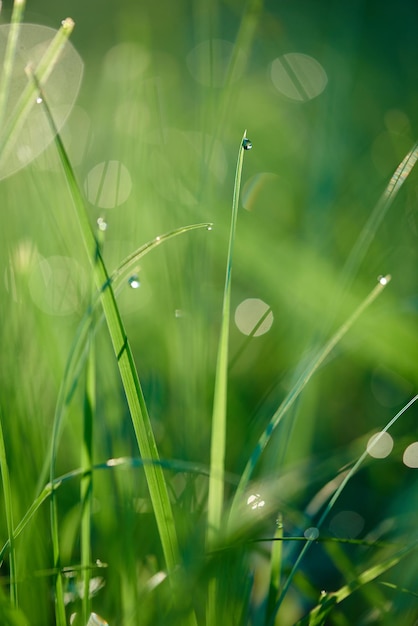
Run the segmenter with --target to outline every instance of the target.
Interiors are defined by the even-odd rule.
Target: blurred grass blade
[[[9,34],[7,42],[3,64],[2,72],[0,76],[0,129],[4,128],[5,115],[10,89],[13,71],[14,62],[17,50],[20,27],[25,7],[25,0],[14,0],[13,9]]]
[[[246,465],[241,477],[240,483],[234,498],[232,509],[236,506],[241,499],[251,477],[257,463],[272,434],[279,424],[287,412],[292,406],[314,374],[332,351],[361,315],[373,302],[387,285],[390,280],[390,275],[379,279],[378,283],[348,319],[336,332],[322,348],[318,350],[272,417],[269,423],[260,437],[256,447]]]
[[[93,488],[93,475],[92,471],[93,459],[93,440],[94,418],[96,411],[96,370],[94,336],[92,327],[88,335],[88,354],[86,366],[83,417],[83,438],[81,456],[81,467],[83,471],[83,476],[80,483],[80,498],[82,507],[81,530],[81,562],[83,569],[83,584],[82,611],[83,623],[87,623],[91,611],[90,602],[90,583],[91,573],[89,565],[92,561],[91,540],[91,523]]]
[[[320,529],[326,518],[347,484],[369,455],[369,451],[367,448],[360,456],[356,462],[344,478],[334,493],[317,523],[317,528]],[[271,620],[271,626],[274,624],[274,617],[277,613],[293,579],[302,561],[313,542],[307,541],[296,560],[283,587],[279,598],[276,604],[274,613]],[[372,445],[377,445],[379,438],[393,426],[399,419],[418,399],[418,395],[415,395],[387,424],[374,441]]]
[[[0,152],[1,162],[5,162],[9,158],[10,152],[14,145],[15,139],[19,134],[31,109],[36,101],[36,98],[39,94],[39,89],[34,81],[30,80],[27,84],[16,104],[6,124],[1,128],[0,143]],[[32,73],[36,72],[37,81],[40,88],[46,83],[58,60],[71,34],[75,24],[71,18],[66,18],[63,22],[38,64],[36,68],[28,68]]]
[[[282,555],[283,531],[283,518],[280,513],[276,523],[277,525],[273,541],[270,560],[270,574],[269,589],[267,601],[266,613],[267,619],[273,613],[279,594],[281,582]]]
[[[416,143],[401,162],[392,176],[383,194],[372,212],[353,247],[343,270],[343,275],[341,285],[342,290],[347,289],[354,278],[358,270],[366,255],[372,241],[379,227],[396,197],[399,191],[414,167],[418,159],[418,143]]]
[[[17,587],[16,564],[14,537],[13,505],[9,471],[7,461],[3,430],[3,412],[0,406],[0,468],[3,487],[3,498],[7,529],[9,550],[10,589],[10,599],[13,607],[17,609],[18,603]]]
[[[145,458],[158,461],[159,457],[147,409],[137,373],[131,349],[116,302],[114,292],[95,237],[90,226],[82,195],[77,183],[75,175],[39,84],[38,78],[31,74],[43,100],[44,107],[52,128],[77,216],[83,241],[92,266],[96,288],[101,291],[101,301],[129,407],[136,437],[141,455]],[[179,551],[174,520],[166,483],[162,469],[156,464],[145,467],[145,473],[167,568],[171,575],[179,562]]]
[[[418,547],[418,541],[415,541],[413,544],[402,549],[392,556],[371,567],[363,572],[356,578],[336,591],[325,595],[317,606],[306,616],[301,621],[297,622],[298,626],[318,626],[323,623],[326,617],[336,604],[340,603],[362,587],[362,586],[374,581],[377,578],[392,568],[400,563],[402,559],[412,554]]]
[[[125,258],[119,266],[111,275],[109,280],[103,284],[100,290],[95,296],[80,322],[74,337],[68,357],[55,409],[51,454],[46,456],[38,482],[37,493],[41,490],[47,478],[51,460],[51,456],[55,457],[65,413],[69,406],[80,378],[82,369],[87,355],[88,335],[94,331],[99,323],[103,319],[104,313],[95,317],[96,306],[100,303],[100,294],[107,288],[108,284],[112,284],[116,296],[129,276],[132,269],[141,258],[164,243],[178,236],[193,230],[210,228],[212,223],[200,223],[179,228],[159,236],[143,245]]]
[[[231,280],[233,253],[239,202],[239,198],[244,151],[243,142],[246,138],[246,131],[240,144],[236,169],[233,197],[231,222],[223,300],[221,325],[215,379],[212,421],[209,489],[208,506],[207,546],[210,550],[218,535],[221,522],[224,491],[224,468],[226,425],[227,381],[230,314]]]

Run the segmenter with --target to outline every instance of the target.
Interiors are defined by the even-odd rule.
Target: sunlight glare
[[[269,310],[270,306],[260,299],[254,298],[250,298],[241,302],[237,307],[235,313],[235,323],[240,332],[249,336],[256,327],[256,330],[253,335],[255,337],[265,334],[269,331],[273,323],[273,313]],[[257,326],[264,315],[266,316],[258,327]]]
[[[273,60],[271,67],[271,79],[275,88],[288,99],[299,102],[305,102],[313,99],[321,94],[324,90],[328,81],[327,75],[324,69],[320,63],[312,57],[301,53],[289,53]]]
[[[418,442],[414,442],[407,447],[404,452],[403,457],[403,462],[406,466],[410,468],[417,469],[418,467]]]
[[[367,444],[367,451],[370,456],[377,459],[381,459],[385,458],[391,454],[394,444],[393,439],[389,433],[385,432],[379,432],[370,437]]]

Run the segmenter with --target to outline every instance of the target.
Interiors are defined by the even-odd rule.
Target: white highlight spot
[[[314,527],[309,527],[311,528],[306,529],[304,533],[305,538],[309,540],[316,540],[319,536],[319,532],[318,528]]]
[[[252,334],[255,337],[265,334],[269,331],[273,323],[273,313],[269,310],[270,306],[260,299],[254,298],[249,298],[240,303],[237,307],[235,313],[235,323],[237,327],[243,334],[248,335]],[[256,327],[255,333],[253,332]]]
[[[102,162],[98,164],[90,171],[85,180],[84,187],[87,197],[90,203],[101,208],[110,209],[120,205],[128,199],[132,189],[132,180],[129,171],[123,163],[115,161]]]
[[[37,68],[49,45],[57,34],[56,30],[44,26],[32,24],[20,24],[16,49],[16,54],[13,65],[4,121],[13,123],[15,116],[19,116],[19,125],[11,135],[0,138],[0,143],[4,143],[0,157],[0,179],[5,178],[23,167],[42,153],[52,141],[54,136],[43,107],[39,105],[43,98],[34,96],[22,109],[18,101],[28,84],[27,68]],[[83,62],[71,43],[66,41],[59,56],[47,77],[42,82],[42,91],[50,109],[57,128],[60,132],[74,105],[80,87],[83,70]],[[11,26],[3,23],[0,27],[0,59],[4,59]],[[0,128],[0,136],[4,129]]]
[[[261,508],[265,506],[265,501],[261,498],[260,494],[256,493],[257,494],[251,494],[247,499],[247,505],[251,507],[252,510],[257,510],[255,509]]]
[[[289,53],[273,60],[271,67],[271,77],[274,87],[282,94],[289,99],[294,101],[303,102],[309,101],[318,96],[324,91],[328,81],[327,75],[323,67],[317,60],[310,56],[300,53]]]
[[[418,468],[418,442],[414,442],[407,447],[404,452],[403,457],[403,461],[406,466],[414,469]]]
[[[394,444],[393,439],[389,433],[385,432],[381,432],[373,435],[369,440],[367,444],[367,450],[368,454],[374,458],[385,458],[391,454]]]

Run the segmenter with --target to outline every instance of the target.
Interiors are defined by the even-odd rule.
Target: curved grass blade
[[[208,229],[213,225],[209,223],[200,223],[179,228],[159,236],[143,245],[125,258],[119,266],[111,275],[109,279],[95,295],[91,304],[87,309],[78,326],[67,361],[58,397],[55,411],[51,453],[45,459],[44,465],[39,477],[37,492],[41,490],[47,478],[51,460],[51,455],[55,455],[66,410],[69,406],[78,383],[87,354],[86,346],[89,333],[96,329],[104,317],[104,312],[99,316],[94,315],[97,307],[100,303],[101,292],[105,290],[110,283],[113,287],[116,296],[129,276],[132,269],[145,255],[171,239],[190,231],[201,229]]]
[[[406,557],[418,549],[418,540],[411,545],[407,546],[400,550],[394,555],[362,572],[359,576],[335,592],[329,593],[323,596],[320,603],[306,616],[301,620],[297,622],[297,626],[320,626],[335,605],[340,603],[362,587],[362,586],[374,581],[378,577],[385,573],[398,564]]]
[[[292,406],[314,374],[332,351],[361,315],[373,302],[387,285],[390,280],[390,275],[379,279],[378,283],[375,287],[357,308],[349,318],[336,332],[329,340],[313,357],[277,410],[272,417],[269,423],[260,437],[258,443],[244,469],[239,486],[233,500],[231,513],[233,518],[234,508],[242,497],[258,461],[272,434],[279,424],[287,412]]]
[[[86,468],[77,468],[61,476],[54,478],[53,482],[48,482],[43,488],[39,494],[20,521],[15,527],[12,537],[12,541],[17,539],[34,517],[36,513],[45,501],[49,499],[53,491],[58,491],[63,484],[76,478],[81,478],[97,471],[112,470],[119,468],[143,468],[147,465],[156,465],[165,470],[181,473],[187,473],[204,476],[208,477],[210,473],[209,468],[202,464],[178,460],[173,460],[161,459],[157,461],[138,457],[121,457],[109,459],[105,462],[93,465],[90,471],[86,472]],[[11,543],[9,538],[2,547],[0,551],[0,564],[5,554],[10,549]],[[229,475],[225,479],[232,484],[237,484],[238,480],[236,477]]]
[[[369,455],[367,448],[359,458],[344,478],[327,505],[317,524],[318,530],[322,526],[326,518],[347,484]],[[278,611],[302,560],[314,541],[308,540],[298,556],[284,585],[279,598],[276,604],[274,612],[268,625],[273,626],[275,617]],[[374,441],[372,445],[377,445],[380,437],[390,429],[398,420],[418,399],[418,393],[390,420]]]
[[[344,268],[341,283],[341,290],[343,291],[347,289],[354,278],[360,266],[364,259],[372,241],[379,227],[401,188],[418,160],[418,143],[416,143],[408,153],[399,165],[392,176],[384,192],[371,214],[351,251]]]
[[[147,408],[135,365],[133,356],[116,301],[113,289],[96,239],[90,225],[83,198],[72,167],[37,78],[33,73],[29,73],[43,101],[43,105],[54,135],[58,151],[72,198],[79,224],[80,232],[88,257],[91,263],[96,288],[101,291],[101,302],[119,369],[140,453],[145,458],[159,461],[159,456]],[[179,562],[179,550],[176,530],[166,482],[162,469],[156,464],[144,467],[145,474],[168,573],[173,575]],[[195,624],[195,617],[189,613],[189,624]]]

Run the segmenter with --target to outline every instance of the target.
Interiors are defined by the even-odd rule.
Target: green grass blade
[[[350,480],[369,455],[367,448],[361,455],[340,484],[327,505],[317,524],[317,528],[320,528],[345,487]],[[296,560],[288,577],[283,587],[279,598],[276,604],[274,613],[270,623],[273,626],[274,622],[274,617],[277,613],[295,575],[299,567],[301,562],[312,545],[313,541],[307,541]],[[374,441],[372,445],[377,445],[381,435],[389,430],[399,419],[418,399],[418,395],[415,395],[387,424]]]
[[[232,261],[238,211],[242,169],[246,133],[245,131],[239,148],[235,177],[226,271],[223,300],[221,325],[215,376],[210,457],[210,468],[206,541],[207,549],[211,550],[219,537],[219,533],[221,525],[224,493],[225,456],[228,361],[230,312]],[[207,626],[214,626],[220,621],[217,612],[217,601],[219,580],[212,578],[209,583],[207,606]]]
[[[272,417],[269,423],[263,432],[242,474],[239,486],[235,495],[232,507],[232,511],[241,499],[251,477],[257,463],[272,434],[279,424],[287,412],[292,406],[312,377],[334,348],[340,341],[366,309],[370,306],[386,286],[390,280],[390,275],[380,279],[378,283],[352,314],[321,349],[315,354],[279,407]]]
[[[385,190],[368,219],[351,251],[343,270],[343,275],[341,283],[341,290],[347,289],[357,272],[362,262],[379,227],[396,197],[399,191],[414,167],[418,159],[418,143],[416,143],[408,153],[399,165],[392,176]]]
[[[96,287],[101,293],[101,301],[129,408],[140,453],[145,458],[158,461],[159,456],[142,390],[136,370],[131,349],[116,302],[114,292],[95,237],[90,226],[82,195],[69,159],[39,84],[38,78],[31,74],[42,98],[46,113],[50,122],[78,220],[81,235],[88,257],[91,262]],[[145,474],[168,573],[172,574],[179,562],[179,550],[174,520],[166,483],[162,468],[156,464],[145,466]],[[189,623],[195,623],[192,616]]]
[[[81,457],[81,466],[83,470],[83,476],[80,486],[80,497],[82,505],[81,534],[81,561],[83,572],[83,585],[84,591],[82,601],[82,609],[83,623],[87,624],[90,614],[90,580],[91,576],[90,565],[92,561],[91,540],[91,522],[93,487],[93,475],[92,471],[93,457],[93,439],[94,417],[96,410],[96,376],[94,338],[92,329],[89,334],[88,351],[84,400],[84,408],[83,441]]]
[[[3,431],[3,413],[0,407],[0,466],[3,489],[3,496],[8,536],[9,554],[10,584],[10,599],[13,607],[17,609],[18,603],[17,583],[16,568],[16,561],[14,541],[14,528],[13,515],[12,494],[4,440]]]
[[[216,367],[212,421],[208,510],[207,543],[210,550],[220,531],[224,492],[224,468],[226,425],[227,381],[230,314],[231,282],[233,251],[238,211],[240,187],[244,153],[243,142],[247,136],[245,132],[240,144],[236,169],[233,197],[231,221],[222,312],[221,326]]]
[[[0,79],[0,128],[4,128],[4,118],[8,100],[13,70],[14,62],[16,56],[19,33],[25,7],[25,0],[14,0],[13,9],[9,34],[6,47],[5,56],[3,62],[3,70]]]
[[[14,139],[20,131],[31,109],[34,105],[37,95],[39,95],[39,88],[34,81],[28,81],[26,88],[24,89],[5,126],[1,128],[0,143],[0,154],[2,160],[7,160],[9,151],[13,148]],[[66,18],[63,22],[38,64],[36,68],[27,68],[27,72],[36,72],[37,82],[41,86],[47,81],[57,62],[70,35],[74,27],[74,21],[70,18]]]
[[[371,567],[363,572],[357,577],[349,583],[340,588],[339,590],[325,595],[320,603],[304,618],[298,622],[298,626],[317,626],[324,623],[325,618],[335,605],[340,603],[362,587],[362,586],[374,581],[377,578],[395,566],[399,564],[402,559],[408,556],[413,552],[418,549],[418,541],[415,541],[413,544],[402,549],[392,556]]]

